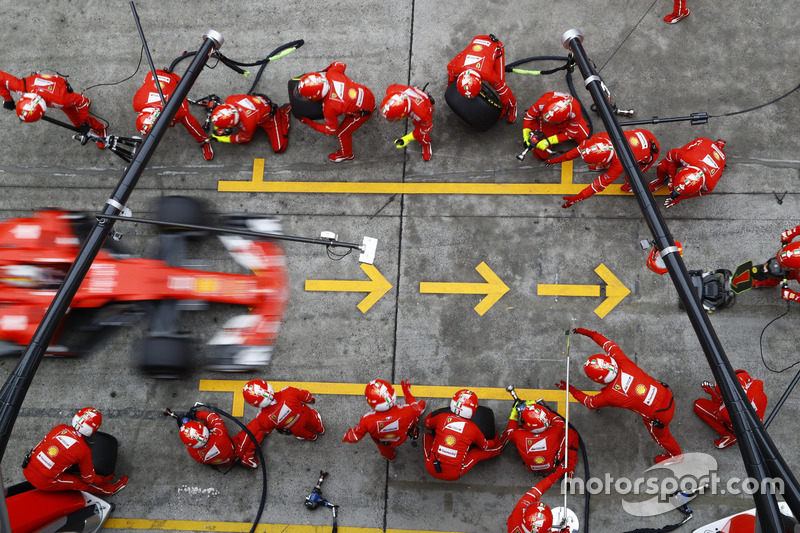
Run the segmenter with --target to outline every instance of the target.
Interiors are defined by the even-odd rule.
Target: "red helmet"
[[[608,384],[617,376],[618,368],[616,361],[611,357],[605,354],[595,354],[587,359],[584,365],[584,370],[587,377],[596,382],[602,384]]]
[[[160,114],[162,109],[156,108],[145,108],[137,115],[136,124],[137,129],[142,135],[146,135]]]
[[[456,80],[458,92],[464,97],[470,99],[476,97],[480,92],[482,84],[482,79],[479,73],[471,69],[467,69],[460,74]]]
[[[396,394],[394,389],[391,384],[384,380],[380,379],[376,379],[368,383],[365,389],[365,396],[370,407],[376,411],[382,412],[388,410],[396,404]]]
[[[205,446],[208,441],[210,432],[206,426],[199,421],[191,420],[181,425],[179,432],[181,439],[186,446],[197,449]]]
[[[679,195],[692,195],[698,193],[701,189],[705,182],[705,175],[703,170],[697,167],[691,166],[684,166],[681,170],[677,172],[675,176],[672,180],[672,190]]]
[[[43,117],[47,108],[45,100],[39,95],[35,93],[24,93],[17,102],[16,107],[16,113],[20,121],[25,122],[35,122]]]
[[[267,381],[260,379],[256,379],[248,382],[243,389],[243,396],[246,402],[254,407],[263,408],[271,405],[274,401],[274,391],[272,387]]]
[[[237,109],[235,106],[228,104],[221,104],[215,108],[211,116],[211,121],[215,129],[227,129],[235,127],[239,122],[239,114]]]
[[[478,397],[474,392],[468,389],[462,389],[455,393],[455,394],[451,400],[450,407],[451,412],[463,418],[471,419],[478,405]]]
[[[329,90],[329,83],[324,73],[309,73],[301,77],[296,88],[296,94],[301,98],[308,101],[318,101],[328,94]]]
[[[408,95],[400,93],[396,93],[391,95],[387,95],[381,104],[380,111],[384,118],[389,122],[396,122],[405,118],[409,115],[411,108],[411,100]]]
[[[614,156],[614,148],[610,141],[603,139],[590,142],[581,143],[578,148],[580,154],[582,158],[592,170],[599,170],[607,168],[610,164]]]
[[[85,407],[78,411],[74,416],[72,420],[72,427],[82,435],[86,437],[92,436],[102,423],[102,415],[98,410],[92,407]]]
[[[557,124],[566,121],[572,113],[573,98],[569,95],[563,94],[557,94],[551,98],[543,108],[542,117],[545,122],[551,124]]]
[[[551,529],[553,520],[552,513],[548,506],[541,502],[537,502],[528,506],[524,511],[522,523],[523,530],[529,533],[549,533]]]
[[[520,417],[520,422],[525,430],[535,434],[540,433],[549,427],[550,423],[549,417],[546,410],[538,404],[527,405],[521,412]]]

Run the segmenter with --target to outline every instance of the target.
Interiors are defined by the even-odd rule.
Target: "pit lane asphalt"
[[[137,216],[152,216],[150,201],[165,194],[186,194],[206,200],[215,211],[278,214],[287,233],[315,237],[324,229],[356,243],[365,234],[379,239],[376,267],[394,287],[364,314],[356,307],[363,293],[305,291],[306,280],[367,280],[354,255],[335,262],[310,245],[286,244],[292,282],[290,303],[272,364],[260,378],[291,382],[363,384],[376,376],[423,386],[548,389],[563,376],[564,330],[572,324],[601,331],[653,376],[671,384],[678,404],[672,430],[684,450],[711,453],[725,479],[744,475],[736,446],[720,452],[712,447],[713,434],[690,410],[710,372],[669,281],[646,270],[639,242],[649,234],[630,195],[599,196],[562,211],[559,190],[542,194],[370,194],[305,192],[221,191],[220,183],[253,181],[255,160],[264,158],[264,182],[427,184],[559,184],[561,173],[533,161],[517,162],[523,112],[542,92],[567,89],[563,75],[507,78],[519,101],[520,117],[515,125],[498,124],[484,135],[469,130],[451,113],[443,99],[446,63],[477,34],[493,32],[506,44],[508,62],[535,55],[566,55],[559,38],[568,28],[582,29],[585,47],[621,108],[635,108],[637,118],[682,116],[703,110],[714,116],[707,125],[670,124],[650,126],[665,151],[701,136],[727,139],[728,169],[711,197],[689,200],[663,213],[690,269],[733,268],[747,259],[764,260],[778,249],[780,231],[798,224],[797,94],[754,112],[720,116],[767,102],[797,86],[798,20],[789,1],[755,9],[743,3],[689,3],[693,15],[673,27],[661,21],[671,3],[597,0],[593,2],[394,2],[390,4],[344,0],[336,3],[138,2],[136,6],[157,67],[163,67],[185,50],[196,50],[207,27],[224,35],[223,54],[235,59],[257,60],[282,43],[303,38],[303,48],[267,67],[258,88],[283,104],[289,78],[339,60],[348,63],[347,75],[371,88],[379,101],[390,83],[426,84],[436,99],[432,161],[423,163],[416,143],[403,152],[391,146],[404,127],[372,120],[354,134],[356,161],[336,166],[326,161],[337,142],[293,121],[288,152],[274,156],[261,135],[248,146],[215,145],[217,157],[208,164],[180,125],[168,132],[128,204]],[[224,475],[191,462],[161,408],[185,409],[198,400],[233,409],[231,393],[201,390],[201,382],[248,378],[199,371],[182,382],[154,381],[136,374],[132,362],[144,325],[116,332],[101,349],[79,360],[44,360],[27,397],[2,463],[6,485],[21,481],[20,459],[53,426],[69,419],[75,409],[90,403],[104,411],[104,428],[121,440],[119,472],[131,475],[131,484],[116,497],[113,529],[190,529],[245,530],[256,509],[260,483],[257,474],[238,469]],[[340,507],[340,528],[472,532],[501,530],[516,500],[534,483],[511,448],[454,483],[436,482],[425,473],[420,449],[405,445],[389,466],[368,441],[348,446],[339,441],[366,408],[359,395],[321,393],[317,404],[328,431],[316,444],[272,434],[263,446],[269,462],[269,495],[264,521],[276,525],[329,525],[327,511],[308,512],[302,505],[321,468],[331,472],[322,492]],[[21,76],[38,69],[67,73],[75,90],[130,77],[139,61],[140,43],[127,3],[53,1],[37,7],[2,1],[5,35],[2,70]],[[2,217],[25,216],[38,207],[55,206],[92,211],[100,208],[122,172],[123,163],[113,155],[79,143],[51,124],[21,125],[5,111],[0,206]],[[639,477],[659,451],[633,414],[613,409],[594,413],[573,405],[570,416],[586,442],[592,474]],[[767,323],[787,309],[775,291],[749,292],[711,319],[733,365],[763,379],[772,408],[794,373],[772,374],[761,363],[759,335]],[[93,111],[110,122],[113,134],[133,134],[135,117],[129,105],[148,68],[144,62],[130,81],[88,89]],[[600,297],[539,296],[542,284],[599,285],[595,269],[602,263],[632,292],[602,319],[595,314]],[[475,312],[478,295],[420,293],[421,282],[480,283],[476,268],[482,261],[511,289],[482,316]],[[635,520],[622,510],[620,493],[592,496],[593,530],[618,531],[676,522],[674,515]],[[796,304],[763,335],[763,355],[773,369],[795,362]],[[190,95],[245,93],[252,83],[220,65],[203,73]],[[791,467],[800,465],[794,430],[798,402],[793,395],[769,430]],[[749,496],[701,495],[690,528],[753,505]],[[235,309],[220,307],[186,316],[184,327],[206,340]],[[146,255],[156,247],[151,228],[119,226],[128,249]],[[212,269],[236,269],[219,245],[206,242],[191,251]],[[587,339],[572,339],[572,375],[578,387],[594,388],[580,373],[580,361],[598,349]],[[511,401],[491,399],[500,427]],[[594,177],[578,162],[573,171],[575,183],[588,183]],[[576,73],[578,94],[587,106],[591,101]],[[544,501],[559,506],[562,498],[552,489]],[[431,410],[445,404],[444,398],[428,397]],[[570,505],[582,516],[582,501],[570,496]],[[5,376],[17,361],[0,360]]]

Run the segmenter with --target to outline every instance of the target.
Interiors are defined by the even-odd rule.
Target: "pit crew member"
[[[259,126],[268,134],[274,153],[283,153],[288,145],[288,135],[290,127],[290,112],[291,108],[289,104],[279,107],[264,95],[256,95],[240,94],[228,96],[224,103],[216,107],[211,115],[211,121],[215,130],[213,138],[220,142],[243,144],[249,143]]]
[[[123,476],[113,483],[114,474],[101,476],[96,473],[92,461],[92,453],[85,439],[92,436],[102,423],[102,415],[98,410],[92,407],[81,408],[74,416],[71,425],[60,424],[53,428],[30,452],[23,463],[23,475],[35,488],[46,491],[75,490],[101,495],[112,495],[123,489],[128,484],[128,476]],[[74,465],[78,465],[80,473],[75,475],[66,471]]]
[[[730,417],[721,395],[717,384],[705,380],[701,385],[702,389],[712,398],[700,398],[694,402],[694,412],[721,436],[713,442],[718,449],[724,449],[736,443],[737,439],[734,433]],[[751,377],[745,370],[739,369],[734,372],[746,395],[757,414],[759,418],[763,420],[767,403],[767,397],[764,391],[762,381]]]
[[[163,110],[163,105],[158,91],[153,80],[153,72],[148,72],[142,85],[134,95],[133,108],[138,114],[136,121],[137,130],[143,135],[147,134],[159,115]],[[211,138],[204,131],[198,120],[190,113],[188,103],[185,98],[173,119],[171,127],[180,122],[197,142],[201,144],[205,160],[213,160],[214,153],[210,142]],[[169,96],[173,93],[180,81],[180,77],[174,73],[166,70],[157,69],[156,73],[165,101],[169,101]]]
[[[507,442],[502,434],[488,441],[481,430],[471,419],[478,407],[478,396],[470,389],[462,389],[455,393],[450,402],[450,412],[430,413],[424,420],[425,427],[435,433],[425,433],[423,440],[423,446],[426,470],[435,478],[450,481],[457,480],[480,461],[494,457],[501,453]]]
[[[712,141],[707,138],[699,138],[684,146],[668,151],[666,157],[657,165],[657,179],[649,183],[650,190],[654,192],[666,184],[670,190],[670,197],[664,203],[665,207],[670,208],[686,198],[695,197],[710,194],[721,177],[725,167],[726,156],[723,150],[726,142],[722,140]]]
[[[426,405],[425,399],[416,400],[410,390],[410,383],[407,379],[401,382],[405,403],[399,406],[396,401],[396,392],[391,384],[381,379],[376,379],[367,384],[365,391],[365,397],[372,410],[362,416],[357,426],[348,429],[342,440],[348,443],[355,443],[368,434],[376,444],[382,456],[392,463],[396,458],[395,448],[405,442],[409,434],[414,435],[418,430],[417,425],[419,417],[425,409]]]
[[[579,328],[572,331],[590,338],[603,348],[605,354],[597,354],[589,357],[584,364],[585,374],[592,380],[604,386],[596,396],[590,396],[569,384],[570,395],[593,411],[605,407],[619,407],[628,409],[640,415],[652,438],[666,452],[655,457],[655,463],[681,455],[680,447],[671,434],[668,426],[674,415],[674,397],[667,385],[652,378],[627,357],[617,344],[595,331]],[[562,381],[556,385],[559,389],[566,390],[566,383]]]
[[[507,519],[507,533],[550,533],[553,522],[553,517],[550,508],[540,500],[542,496],[560,477],[559,472],[553,472],[534,486],[520,499]],[[569,528],[566,529],[563,533],[569,533]]]
[[[432,120],[433,110],[433,101],[429,94],[422,89],[405,85],[393,84],[387,88],[386,95],[380,106],[380,111],[383,117],[389,122],[397,122],[406,118],[410,117],[414,126],[414,130],[406,135],[395,140],[395,145],[399,148],[403,148],[412,140],[419,142],[422,147],[422,156],[424,161],[429,161],[432,156],[431,138],[430,134],[433,128]]]
[[[324,71],[306,74],[301,77],[295,90],[298,97],[308,101],[321,101],[324,118],[324,124],[319,124],[306,117],[298,119],[316,131],[329,135],[336,135],[339,143],[339,151],[329,154],[330,161],[337,163],[354,159],[352,147],[352,133],[365,124],[372,115],[375,107],[374,95],[366,86],[355,83],[345,75],[346,64],[341,62],[333,62]],[[339,116],[344,117],[339,124]]]
[[[784,269],[786,278],[800,282],[800,241],[793,242],[796,237],[800,234],[800,224],[794,228],[784,231],[781,235],[781,241],[782,247],[779,251],[776,256],[777,261],[780,267]],[[753,279],[753,288],[775,287],[780,283],[782,286],[781,296],[783,300],[800,302],[800,293],[788,288],[779,279],[770,277],[765,279]]]
[[[207,411],[197,411],[192,418],[184,421],[180,427],[179,434],[182,441],[186,446],[190,456],[198,462],[215,466],[224,466],[233,464],[236,458],[234,446],[223,420],[218,414]]]
[[[309,391],[288,386],[275,393],[272,387],[266,380],[256,379],[248,382],[243,389],[243,397],[247,403],[260,409],[259,414],[246,426],[256,438],[257,443],[253,443],[243,430],[233,438],[237,455],[244,465],[255,468],[258,464],[254,451],[256,445],[260,445],[264,438],[274,429],[281,433],[294,436],[300,440],[316,441],[325,431],[320,414],[308,406],[316,401]]]
[[[562,197],[565,201],[561,208],[567,208],[603,190],[623,174],[624,169],[606,132],[601,132],[580,143],[576,148],[547,161],[548,165],[555,164],[581,157],[593,171],[604,171],[592,184],[585,188],[577,195]],[[646,130],[634,129],[624,133],[642,172],[646,172],[657,160],[660,148],[653,134]],[[626,179],[621,188],[623,192],[630,192],[631,188]]]
[[[447,87],[456,80],[459,93],[466,98],[475,98],[480,93],[482,82],[488,83],[497,93],[501,101],[502,111],[500,118],[506,117],[508,123],[514,123],[517,117],[517,104],[515,96],[505,81],[505,56],[503,43],[493,34],[475,36],[469,45],[452,60],[447,65],[448,76]]]
[[[550,146],[568,141],[580,143],[589,137],[589,128],[581,113],[580,106],[570,94],[558,91],[552,91],[542,95],[527,111],[523,120],[523,142],[527,148],[534,147],[534,155],[537,159],[546,160],[553,153],[549,150]]]
[[[540,404],[532,402],[526,402],[525,406],[520,410],[515,406],[512,410],[505,433],[507,439],[515,445],[524,463],[529,470],[535,473],[549,474],[555,472],[559,473],[559,477],[565,474],[572,475],[576,466],[578,446],[578,434],[570,428],[566,469],[563,460],[565,432],[565,422],[563,418]]]

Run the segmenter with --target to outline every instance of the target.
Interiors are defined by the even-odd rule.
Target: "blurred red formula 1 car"
[[[88,346],[68,347],[57,344],[77,330],[89,331],[88,338],[96,340],[101,329],[128,323],[144,314],[150,318],[149,334],[142,343],[140,365],[143,371],[156,377],[181,377],[192,365],[192,342],[190,336],[178,331],[180,311],[202,307],[204,302],[221,302],[249,307],[249,313],[231,318],[209,342],[215,348],[209,368],[225,371],[243,371],[261,368],[269,362],[288,297],[288,279],[284,251],[272,240],[232,234],[218,236],[237,263],[253,271],[254,275],[223,273],[186,268],[185,245],[189,239],[208,234],[202,231],[179,229],[178,224],[204,224],[207,215],[201,203],[187,197],[163,197],[156,206],[157,218],[177,225],[162,232],[156,260],[121,254],[114,240],[108,238],[80,287],[52,345],[48,349],[49,355],[73,355]],[[91,215],[62,210],[42,210],[27,218],[12,219],[0,222],[0,355],[19,354],[29,342],[63,278],[79,250],[83,233],[92,223]],[[241,214],[220,217],[224,227],[276,233],[280,230],[276,220],[259,215]]]

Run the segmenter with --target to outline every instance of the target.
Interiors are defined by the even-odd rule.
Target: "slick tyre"
[[[454,113],[468,126],[480,132],[487,131],[498,121],[502,113],[502,107],[499,96],[489,85],[484,82],[479,95],[474,98],[468,99],[459,94],[455,81],[447,87],[445,94],[445,101]]]
[[[495,439],[496,435],[495,420],[493,412],[489,407],[479,405],[470,420],[477,425],[487,440]],[[443,407],[431,413],[432,417],[442,413],[451,413],[449,407]]]
[[[192,343],[190,339],[181,337],[153,336],[147,338],[142,342],[140,350],[139,367],[142,372],[148,376],[160,379],[178,379],[186,376],[192,368]]]
[[[204,204],[194,198],[179,196],[167,196],[158,199],[155,208],[157,220],[176,224],[176,226],[161,226],[161,231],[165,233],[180,233],[188,237],[195,237],[199,238],[207,236],[207,232],[202,230],[194,230],[180,227],[179,225],[208,225],[209,219],[208,212]]]
[[[302,75],[289,79],[288,86],[288,92],[291,105],[291,113],[296,118],[307,118],[311,120],[323,120],[322,101],[307,101],[299,97],[295,94],[295,90]]]
[[[91,451],[92,461],[96,473],[101,476],[107,476],[115,473],[117,460],[118,448],[118,440],[113,436],[107,433],[98,431],[89,437],[85,437],[85,441]],[[68,469],[68,473],[80,474],[80,470],[76,464]]]

